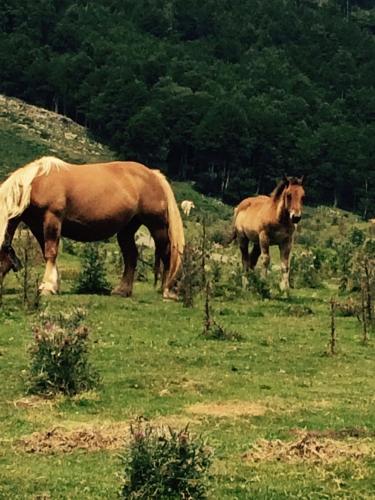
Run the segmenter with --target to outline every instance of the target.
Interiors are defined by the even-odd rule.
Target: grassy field
[[[209,481],[209,499],[318,499],[329,498],[374,499],[375,483],[374,344],[363,345],[361,324],[355,316],[337,316],[337,355],[329,356],[330,326],[330,298],[339,296],[338,279],[323,265],[316,288],[297,287],[287,299],[273,287],[270,299],[263,300],[255,294],[232,285],[239,266],[238,248],[225,249],[212,245],[208,254],[224,256],[220,269],[221,294],[211,298],[215,319],[226,328],[241,334],[242,341],[210,340],[203,337],[204,297],[198,295],[193,308],[184,308],[181,302],[164,301],[153,288],[151,272],[146,269],[148,281],[136,283],[133,298],[72,294],[71,289],[80,267],[80,258],[63,252],[59,259],[62,276],[62,294],[42,300],[41,310],[68,311],[80,305],[86,309],[91,342],[90,360],[100,373],[101,383],[97,389],[74,397],[44,399],[26,394],[26,379],[30,359],[28,348],[33,341],[32,325],[38,322],[38,313],[24,311],[20,283],[12,274],[6,281],[0,319],[0,498],[9,499],[116,499],[122,485],[123,467],[120,456],[129,441],[129,425],[140,417],[154,425],[181,429],[188,424],[192,432],[205,438],[214,452]],[[28,118],[0,113],[4,125],[0,133],[1,173],[43,154],[55,154],[89,161],[90,143],[86,153],[71,150],[80,138],[60,142],[46,138],[46,130],[31,134],[25,128]],[[352,227],[367,230],[367,226],[353,215],[325,208],[306,208],[295,254],[319,247],[327,259],[334,255],[333,242],[348,240]],[[185,223],[188,241],[199,240],[202,231],[201,222],[205,218],[209,238],[219,242],[229,226],[232,210],[218,201],[203,197],[188,183],[175,183],[174,188],[178,200],[192,199],[198,208]],[[118,251],[114,243],[108,243],[108,278],[114,284],[118,278],[115,263]],[[273,284],[278,274],[278,257],[273,250],[274,269],[269,279]],[[111,153],[99,148],[95,157],[110,157]],[[145,250],[145,258],[150,259],[152,250]],[[218,264],[208,260],[210,271]]]
[[[78,296],[71,293],[69,279],[64,280],[62,295],[44,300],[43,306],[55,310],[69,310],[78,305],[85,307],[91,332],[91,360],[103,379],[98,389],[72,398],[64,397],[48,400],[25,395],[25,374],[30,360],[27,349],[32,341],[31,328],[38,315],[23,312],[14,276],[8,281],[0,315],[0,373],[1,465],[0,498],[116,498],[122,482],[122,465],[119,455],[126,445],[130,423],[141,416],[155,425],[169,425],[179,430],[188,423],[192,431],[206,438],[214,453],[214,462],[210,472],[209,499],[284,498],[373,498],[374,485],[375,421],[373,409],[375,389],[373,345],[362,346],[360,324],[355,317],[337,317],[338,355],[327,355],[330,335],[329,298],[337,292],[333,281],[318,289],[295,289],[288,299],[274,294],[271,300],[262,300],[247,292],[239,292],[235,297],[213,298],[212,304],[216,321],[244,336],[241,342],[208,340],[201,336],[203,321],[203,298],[198,298],[194,308],[184,308],[181,303],[163,301],[149,283],[136,283],[134,297],[130,299],[104,296]],[[62,275],[72,276],[77,268],[78,261],[64,254],[61,260]],[[108,443],[99,441],[102,436],[110,436]]]

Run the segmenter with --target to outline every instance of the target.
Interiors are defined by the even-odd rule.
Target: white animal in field
[[[194,202],[189,200],[183,200],[181,203],[181,208],[183,212],[186,216],[189,216],[192,208],[195,208]]]

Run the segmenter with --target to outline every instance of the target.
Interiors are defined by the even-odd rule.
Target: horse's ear
[[[304,173],[298,180],[299,184],[302,185],[303,185],[303,184],[306,179],[306,175]]]
[[[285,172],[283,175],[283,178],[282,180],[287,186],[290,182],[290,180],[286,174]]]

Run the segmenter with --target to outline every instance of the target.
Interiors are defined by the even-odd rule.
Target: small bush
[[[98,375],[88,362],[88,328],[81,323],[86,313],[78,308],[70,313],[56,315],[40,314],[40,322],[33,327],[34,343],[30,348],[31,362],[28,381],[28,393],[49,395],[60,392],[70,395],[93,388],[97,384],[99,379]]]
[[[135,428],[131,428],[132,439],[129,448],[123,458],[125,465],[125,483],[121,491],[122,498],[131,499],[202,499],[206,498],[205,476],[211,463],[211,452],[204,441],[192,437],[187,427],[178,432],[171,429],[166,430],[153,428],[149,425],[138,424]]]
[[[63,238],[62,241],[62,247],[64,252],[70,255],[77,255],[79,250],[79,245],[71,240],[69,239]]]
[[[211,293],[212,289],[211,284],[209,281],[206,284],[205,296],[204,311],[204,316],[202,336],[206,339],[211,340],[242,341],[242,335],[236,331],[232,331],[228,330],[221,325],[216,322],[213,315],[211,304]]]
[[[22,287],[22,299],[23,305],[26,310],[33,311],[38,310],[40,303],[39,284],[40,278],[38,265],[42,263],[42,257],[36,241],[28,229],[22,229],[19,233],[17,238],[15,238],[14,243],[15,250],[23,267],[16,273],[16,277]]]
[[[93,293],[98,294],[109,294],[110,290],[110,285],[106,277],[105,268],[105,258],[98,243],[91,243],[86,245],[85,244],[82,254],[82,268],[73,289],[76,293],[87,294]]]
[[[312,250],[304,250],[299,253],[293,253],[290,266],[291,270],[291,282],[294,287],[300,287],[317,288],[322,285],[320,274],[321,260]]]
[[[204,276],[205,271],[203,267],[204,265],[202,253],[202,249],[191,243],[187,243],[185,246],[182,261],[183,262],[182,269],[182,273],[178,285],[178,293],[182,300],[184,307],[193,307],[194,303],[194,299],[197,294],[202,288],[205,277]]]
[[[271,296],[271,291],[268,279],[262,277],[259,270],[249,270],[245,276],[247,289],[252,293],[262,299],[269,299]]]

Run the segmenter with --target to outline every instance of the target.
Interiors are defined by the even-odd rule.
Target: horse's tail
[[[47,175],[53,167],[59,168],[68,164],[54,157],[43,157],[33,162],[28,164],[12,173],[0,187],[0,248],[4,242],[9,220],[22,214],[30,204],[32,182],[37,177],[43,175]]]
[[[235,207],[232,219],[230,231],[224,243],[225,246],[229,246],[231,243],[237,239],[236,219],[237,217],[238,211],[238,207],[239,206]]]
[[[164,287],[167,289],[173,286],[177,273],[181,265],[185,242],[183,225],[181,217],[175,198],[174,194],[170,185],[163,174],[158,171],[155,171],[160,181],[167,200],[168,232],[170,247],[170,263],[167,275],[165,276]]]
[[[233,223],[229,234],[226,238],[224,242],[224,246],[229,246],[232,242],[236,240],[237,236],[237,232],[235,227]]]

